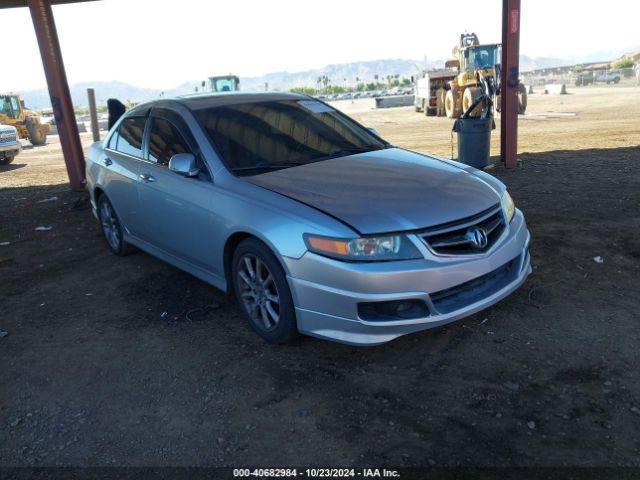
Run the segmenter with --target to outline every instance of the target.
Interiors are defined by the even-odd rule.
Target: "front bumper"
[[[336,261],[308,252],[299,259],[285,258],[289,281],[296,309],[298,328],[302,333],[353,345],[379,345],[406,334],[447,324],[491,306],[517,289],[531,272],[530,259],[528,249],[530,238],[523,215],[517,210],[514,218],[494,247],[486,254],[470,256],[441,257],[430,252],[424,243],[414,238],[424,256],[422,260],[380,263],[348,263]],[[422,318],[376,321],[364,320],[358,316],[358,303],[412,299],[424,300],[429,309],[429,315]],[[454,287],[474,284],[475,292],[463,292],[458,303],[449,301],[447,308],[436,307],[431,295],[446,292]],[[509,277],[503,277],[493,285],[492,273],[502,271],[509,264]],[[479,277],[486,278],[487,282],[471,282]]]
[[[22,149],[22,145],[20,141],[14,141],[12,142],[6,142],[0,143],[0,158],[11,157],[18,155]]]

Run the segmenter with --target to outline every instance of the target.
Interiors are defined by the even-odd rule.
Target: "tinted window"
[[[387,147],[383,142],[355,122],[323,103],[310,99],[306,100],[291,100],[251,102],[214,107],[197,111],[196,116],[228,167],[237,173],[251,175],[267,170],[299,165],[332,157]]]
[[[149,140],[149,159],[156,162],[161,165],[168,165],[169,161],[173,155],[180,153],[192,153],[185,140],[175,127],[169,121],[159,118],[153,118]]]
[[[116,150],[123,153],[138,157],[142,157],[142,142],[146,120],[144,117],[125,118],[120,125],[119,130],[119,136],[116,147]]]
[[[111,137],[109,141],[108,148],[116,150],[116,147],[119,135],[117,130],[116,130]]]

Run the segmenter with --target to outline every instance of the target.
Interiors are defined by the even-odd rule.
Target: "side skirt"
[[[227,290],[227,283],[225,279],[208,271],[183,260],[156,247],[145,241],[126,233],[124,240],[151,255],[177,268],[186,272],[211,285],[226,293]]]

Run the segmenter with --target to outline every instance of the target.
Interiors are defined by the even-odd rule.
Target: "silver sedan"
[[[251,327],[268,342],[284,343],[300,333],[356,345],[377,345],[412,332],[442,325],[469,315],[498,302],[520,286],[531,271],[528,249],[530,238],[524,218],[500,181],[481,171],[448,160],[395,147],[344,114],[317,100],[301,95],[278,93],[233,93],[160,100],[132,108],[115,124],[104,141],[91,145],[87,160],[87,179],[94,211],[111,252],[122,256],[133,245],[235,296]]]

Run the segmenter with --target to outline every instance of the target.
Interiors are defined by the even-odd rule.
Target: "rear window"
[[[251,174],[271,168],[282,168],[309,163],[342,153],[347,154],[379,148],[384,148],[385,144],[365,128],[323,103],[311,99],[252,102],[213,107],[195,112],[198,120],[223,159],[228,168],[236,173]]]
[[[118,132],[118,137],[115,149],[119,152],[138,157],[142,157],[142,143],[146,119],[145,117],[132,117],[124,119],[120,125]]]

